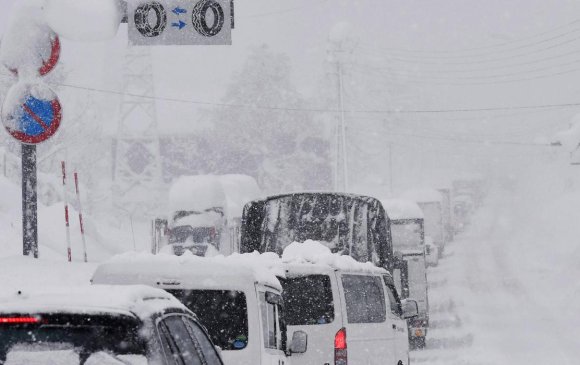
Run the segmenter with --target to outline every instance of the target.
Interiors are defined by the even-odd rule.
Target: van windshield
[[[299,277],[289,278],[282,280],[283,290],[283,296],[286,312],[286,321],[288,325],[319,325],[333,322],[334,318],[334,308],[331,284],[329,276],[325,275],[310,275]]]
[[[205,326],[214,344],[225,350],[242,350],[247,346],[248,340],[248,321],[246,297],[244,293],[239,291],[215,290],[167,290],[197,315],[202,325]]]

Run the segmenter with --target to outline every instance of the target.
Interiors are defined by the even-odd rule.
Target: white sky
[[[206,101],[220,101],[232,73],[239,70],[252,46],[266,44],[277,51],[286,53],[291,59],[294,83],[305,96],[316,95],[318,82],[325,74],[326,41],[330,30],[339,22],[349,22],[361,45],[381,49],[356,58],[362,63],[380,61],[395,74],[413,71],[429,76],[420,82],[410,81],[404,92],[415,97],[414,109],[471,108],[580,102],[579,72],[521,82],[476,84],[488,75],[515,73],[523,78],[572,69],[561,64],[580,61],[577,54],[523,67],[517,65],[574,51],[575,44],[543,50],[557,43],[557,39],[538,45],[529,56],[519,56],[518,46],[543,39],[533,37],[544,32],[555,35],[579,28],[569,24],[580,16],[580,2],[575,0],[441,0],[435,1],[413,0],[254,0],[246,1],[236,0],[236,26],[231,47],[158,47],[153,50],[157,96]],[[491,118],[498,113],[454,114],[415,116],[403,120],[396,126],[399,133],[409,130],[440,136],[480,136],[500,140],[530,140],[537,136],[549,135],[568,123],[578,108],[517,114],[512,118]],[[95,44],[85,44],[64,41],[63,60],[69,73],[67,82],[94,87],[119,90],[126,37],[121,30],[116,40]],[[157,105],[161,131],[194,130],[199,116],[197,106],[162,102]],[[450,69],[460,73],[438,75],[429,64],[432,56],[447,51],[485,47],[505,42],[515,42],[503,47],[464,53],[471,57],[449,58],[450,64],[436,65],[435,69]],[[434,159],[444,155],[454,160],[474,151],[460,144],[450,150],[449,143],[426,139],[425,144]],[[394,53],[384,49],[407,49],[428,51],[425,58],[413,57],[414,61],[395,61],[386,59]],[[474,77],[475,85],[439,85],[428,78],[449,76]],[[6,22],[10,6],[17,0],[0,0],[0,33]],[[478,58],[507,58],[497,62],[478,64]],[[116,123],[113,110],[106,123],[114,130]],[[470,73],[461,70],[489,67],[489,71]],[[516,41],[531,37],[526,43]],[[539,67],[545,68],[542,72],[533,70]],[[458,60],[465,65],[454,65]]]

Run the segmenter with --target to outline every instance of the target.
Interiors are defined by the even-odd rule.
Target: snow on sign
[[[132,45],[231,45],[231,33],[233,22],[233,0],[168,0],[164,1],[144,0],[129,0],[127,12],[128,17],[129,40]]]
[[[62,119],[62,110],[61,105],[55,93],[48,87],[44,85],[23,84],[17,84],[11,89],[2,109],[2,121],[8,133],[21,142],[27,144],[38,144],[45,141],[55,134],[59,127]]]

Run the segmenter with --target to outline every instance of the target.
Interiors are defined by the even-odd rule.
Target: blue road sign
[[[62,119],[62,107],[55,93],[47,87],[43,86],[47,90],[43,90],[42,95],[49,95],[49,98],[42,99],[32,96],[30,92],[30,87],[26,88],[23,96],[18,100],[24,100],[23,104],[11,106],[11,109],[2,115],[2,120],[7,131],[15,138],[23,143],[30,144],[38,144],[45,141],[55,134],[59,127]]]

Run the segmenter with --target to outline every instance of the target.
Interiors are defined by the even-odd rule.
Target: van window
[[[400,299],[394,286],[388,281],[387,277],[383,277],[385,284],[387,288],[387,292],[389,299],[390,309],[392,313],[398,316],[402,316],[402,308],[400,303]]]
[[[276,305],[266,301],[265,294],[264,292],[260,292],[259,295],[260,305],[260,309],[262,320],[262,326],[264,341],[264,347],[266,348],[275,349],[279,348],[278,343],[278,333],[276,317]]]
[[[385,298],[383,290],[383,286],[380,277],[359,275],[342,275],[342,281],[346,302],[347,318],[349,323],[377,323],[384,322],[386,318]]]
[[[330,277],[326,275],[311,275],[299,277],[289,278],[282,280],[283,290],[282,294],[285,306],[285,318],[288,325],[317,325],[331,323],[334,319],[334,308]]]
[[[215,290],[167,290],[198,316],[200,323],[206,327],[211,338],[214,344],[225,350],[242,350],[247,346],[248,340],[248,328],[247,305],[245,293],[239,291]]]

